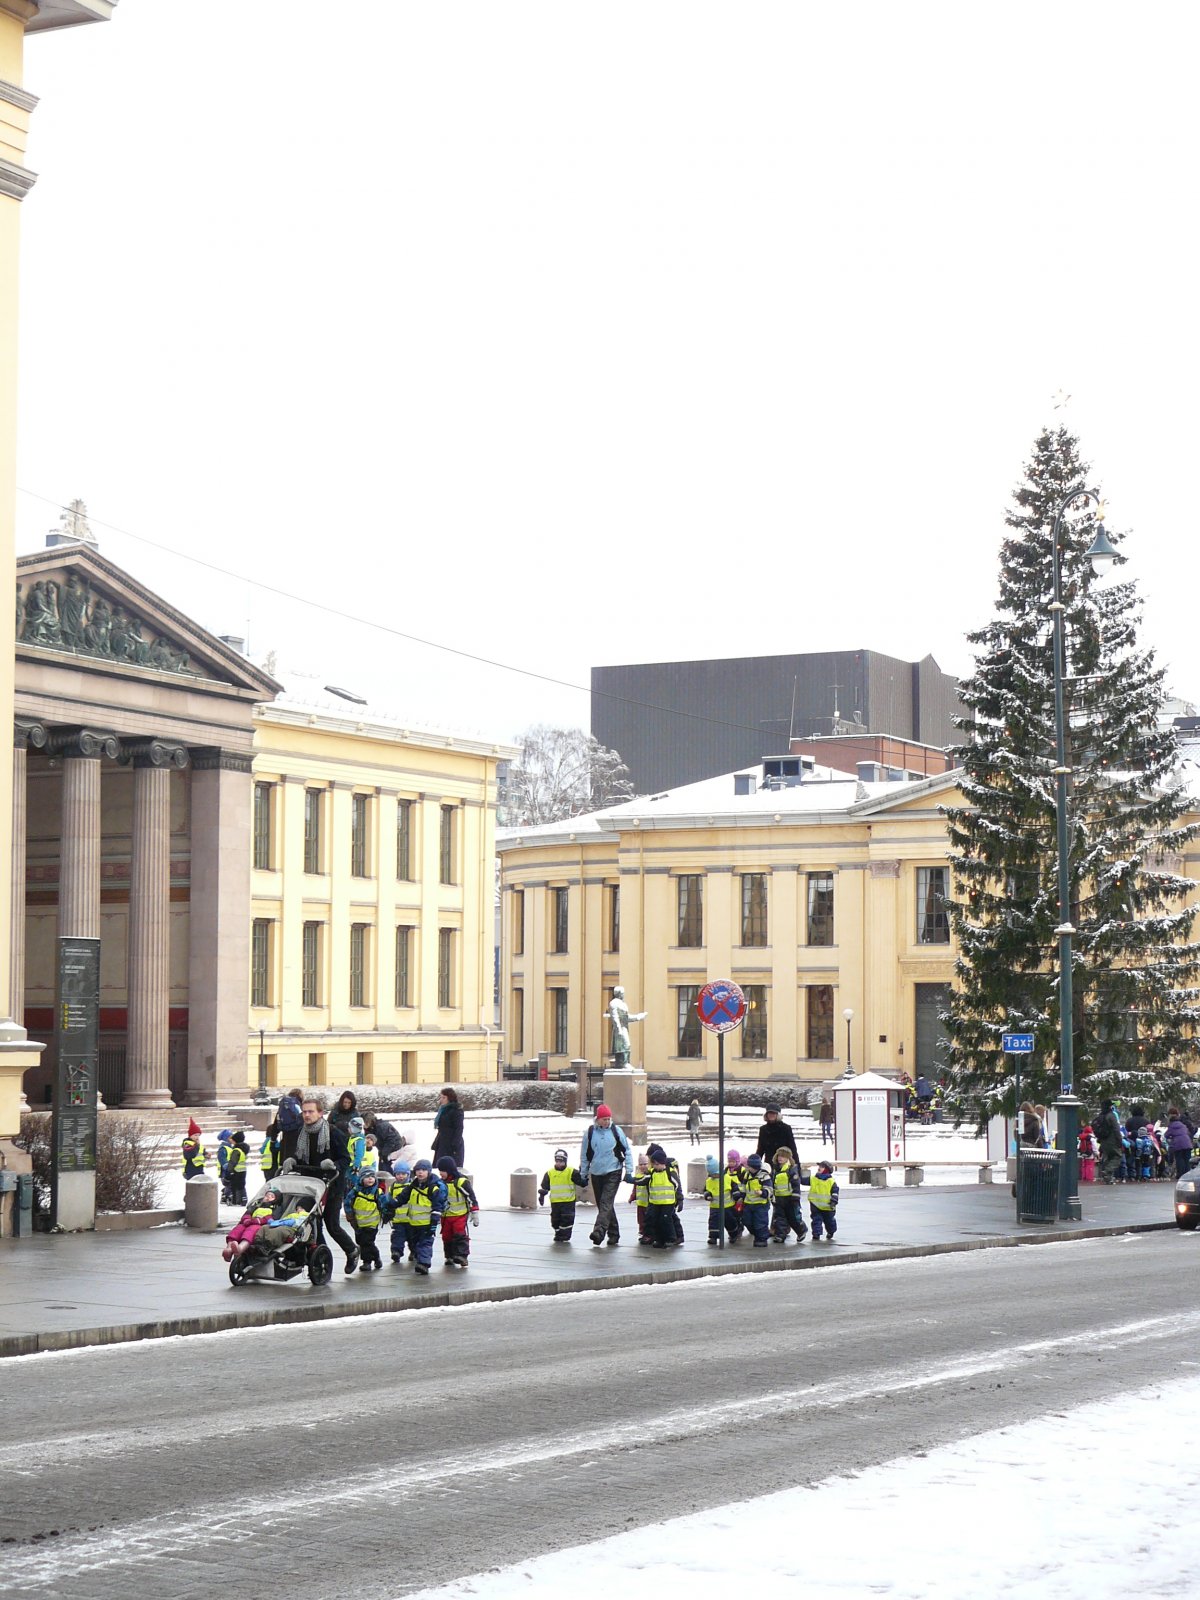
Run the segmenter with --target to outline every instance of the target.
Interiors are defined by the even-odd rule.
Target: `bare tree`
[[[540,725],[529,728],[521,737],[521,755],[510,771],[503,820],[508,826],[533,826],[572,817],[629,799],[634,795],[627,768],[619,756],[581,729],[561,729]]]

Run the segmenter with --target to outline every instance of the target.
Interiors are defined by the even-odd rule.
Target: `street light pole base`
[[[1060,1167],[1060,1182],[1058,1208],[1058,1221],[1082,1221],[1082,1211],[1078,1188],[1078,1149],[1081,1103],[1074,1094],[1063,1094],[1053,1103],[1056,1114],[1056,1142],[1063,1155]]]

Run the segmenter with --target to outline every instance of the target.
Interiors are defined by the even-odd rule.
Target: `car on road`
[[[1177,1180],[1174,1191],[1175,1220],[1179,1228],[1189,1231],[1196,1229],[1200,1222],[1200,1167],[1194,1167]]]

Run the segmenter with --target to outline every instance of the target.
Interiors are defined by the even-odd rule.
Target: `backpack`
[[[277,1121],[281,1132],[288,1132],[298,1130],[302,1125],[303,1120],[299,1103],[290,1095],[286,1095],[279,1103],[277,1114]]]
[[[627,1149],[614,1122],[611,1130],[614,1138],[614,1147],[620,1161],[624,1163],[627,1158]],[[586,1145],[587,1159],[590,1165],[593,1156],[593,1147],[592,1138],[594,1123],[588,1130]]]

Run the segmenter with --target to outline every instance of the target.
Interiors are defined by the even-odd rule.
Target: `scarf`
[[[312,1126],[304,1125],[297,1141],[297,1155],[302,1147],[306,1157],[301,1165],[317,1165],[330,1154],[330,1132],[328,1120],[323,1117],[318,1124]],[[311,1136],[314,1132],[317,1136],[317,1147],[315,1156],[311,1154]]]

